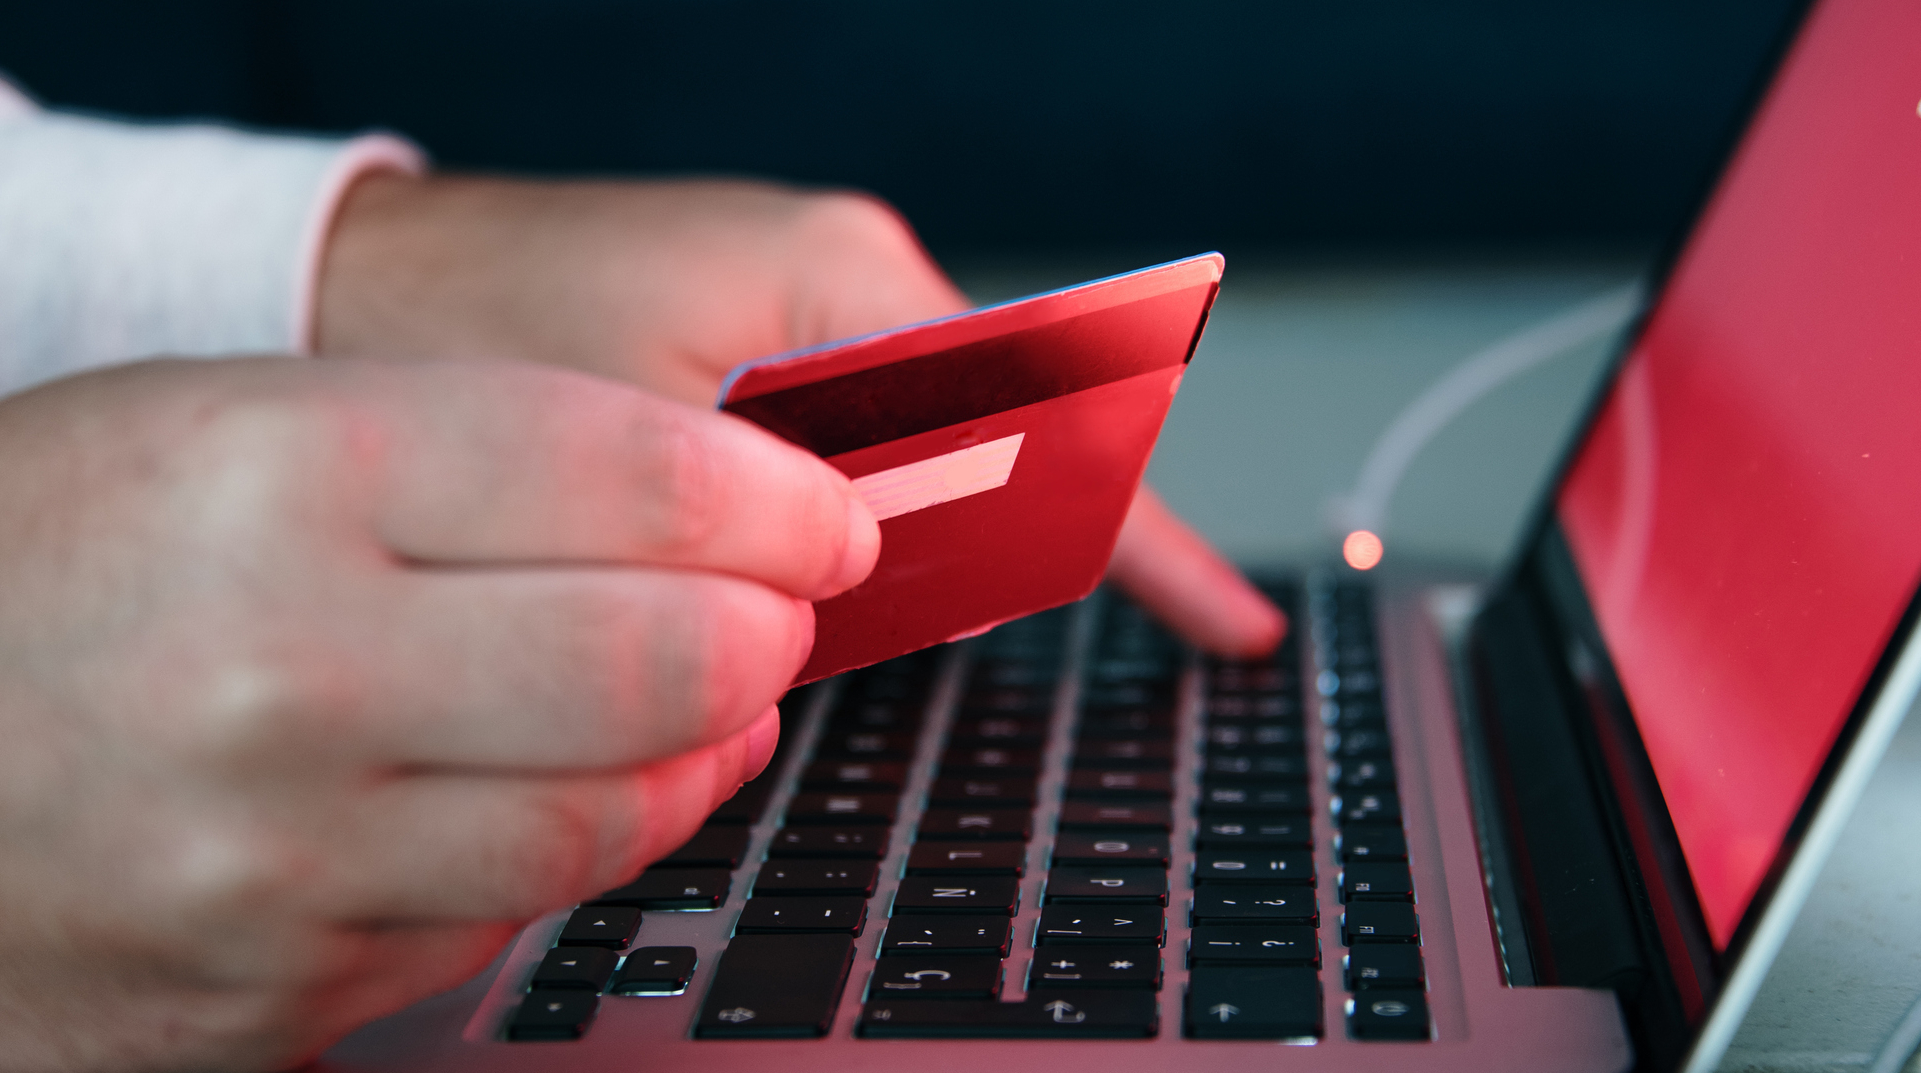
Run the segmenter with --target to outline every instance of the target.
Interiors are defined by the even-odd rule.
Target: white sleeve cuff
[[[134,125],[39,111],[16,93],[0,101],[0,285],[0,394],[83,369],[160,353],[210,356],[252,351],[306,352],[311,348],[316,286],[325,242],[340,200],[356,178],[380,169],[420,174],[426,166],[420,150],[398,138],[381,134],[341,140],[260,135],[211,126]]]

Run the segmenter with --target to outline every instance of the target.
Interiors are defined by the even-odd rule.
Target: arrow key
[[[570,916],[558,937],[557,946],[587,946],[617,949],[625,946],[632,940],[640,924],[640,909],[627,907],[590,905],[576,909]]]
[[[1205,1039],[1313,1039],[1322,1035],[1322,1003],[1318,973],[1309,967],[1249,967],[1199,966],[1192,970],[1186,1003],[1185,1028],[1187,1037]]]
[[[590,947],[563,947],[549,950],[531,978],[530,988],[534,990],[569,990],[600,991],[614,971],[619,956],[612,950]]]
[[[627,956],[613,982],[607,989],[610,994],[633,995],[675,995],[684,993],[693,974],[698,958],[696,948],[680,946],[655,946],[636,949]]]

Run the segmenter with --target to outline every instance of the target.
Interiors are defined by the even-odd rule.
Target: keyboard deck
[[[1416,896],[1407,859],[1369,592],[1356,581],[1266,585],[1297,626],[1270,660],[1197,659],[1129,603],[1111,595],[1007,624],[970,642],[914,654],[794,693],[783,701],[783,750],[681,849],[627,885],[573,911],[493,1032],[509,1041],[581,1040],[611,1005],[672,1000],[678,1035],[697,1040],[826,1038],[1125,1039],[1417,1041],[1431,1038]],[[722,949],[655,940],[691,912],[734,917]],[[1312,680],[1304,680],[1303,644],[1312,645]]]

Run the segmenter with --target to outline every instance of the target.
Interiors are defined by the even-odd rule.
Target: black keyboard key
[[[598,1008],[598,997],[591,992],[542,990],[528,994],[507,1025],[507,1039],[517,1041],[572,1040],[581,1038]]]
[[[548,951],[532,976],[530,983],[531,989],[582,990],[597,992],[603,989],[614,972],[619,957],[613,950],[593,947],[560,947]]]
[[[1408,866],[1404,863],[1383,861],[1346,864],[1342,870],[1340,888],[1342,901],[1407,901],[1413,898],[1413,883]]]
[[[1106,800],[1133,800],[1164,801],[1170,799],[1172,794],[1172,776],[1168,771],[1083,769],[1070,771],[1065,794],[1070,798]]]
[[[639,947],[626,957],[608,990],[612,994],[635,995],[676,995],[684,992],[691,981],[698,959],[696,948],[681,946]]]
[[[1251,660],[1247,661],[1221,661],[1215,664],[1209,677],[1210,688],[1223,692],[1276,692],[1288,686],[1287,674],[1272,662]]]
[[[1002,686],[971,689],[961,700],[960,708],[964,716],[982,717],[1031,716],[1044,717],[1053,706],[1055,687],[1051,681],[1042,681],[1030,686]]]
[[[1052,859],[1053,865],[1105,865],[1122,864],[1167,868],[1170,860],[1168,839],[1160,834],[1135,830],[1103,831],[1070,831],[1062,831],[1056,839]]]
[[[636,908],[590,905],[575,909],[563,927],[555,944],[561,946],[586,946],[620,949],[630,942],[640,926],[640,911]]]
[[[1343,942],[1350,946],[1371,942],[1396,942],[1411,943],[1418,940],[1419,933],[1417,916],[1412,904],[1391,902],[1356,902],[1347,906],[1342,916]]]
[[[1350,1034],[1358,1040],[1425,1040],[1431,1038],[1428,1012],[1424,994],[1416,990],[1394,991],[1370,991],[1358,993],[1348,1001],[1348,1022]]]
[[[1209,777],[1228,781],[1282,783],[1301,783],[1307,779],[1308,767],[1304,753],[1263,755],[1247,754],[1224,755],[1211,752],[1204,762],[1204,773]]]
[[[1345,731],[1331,731],[1327,733],[1326,748],[1330,755],[1343,762],[1359,759],[1386,759],[1391,761],[1392,752],[1389,738],[1385,730],[1357,729]]]
[[[910,851],[906,869],[907,876],[1007,876],[1018,877],[1024,874],[1026,846],[1020,843],[1006,842],[981,842],[969,844],[958,844],[951,842],[931,842],[916,844]]]
[[[1209,818],[1202,821],[1196,840],[1197,846],[1204,849],[1223,849],[1312,847],[1313,840],[1310,822],[1305,816],[1281,814],[1239,816],[1232,818]]]
[[[830,716],[826,731],[831,734],[847,734],[863,732],[898,733],[912,734],[918,730],[923,722],[925,703],[919,700],[904,702],[855,700],[844,704]]]
[[[1159,1029],[1156,997],[1152,991],[1115,990],[1103,991],[1046,991],[1020,1003],[978,1002],[921,1002],[869,1001],[857,1029],[864,1038],[1083,1039],[1150,1038]]]
[[[1197,884],[1204,882],[1311,882],[1316,878],[1312,852],[1301,850],[1272,850],[1264,852],[1254,852],[1223,850],[1202,850],[1196,856],[1194,879]]]
[[[1028,989],[1091,988],[1118,988],[1159,990],[1162,979],[1160,955],[1138,947],[1070,947],[1038,952],[1030,963]]]
[[[1344,826],[1348,824],[1376,824],[1398,822],[1401,817],[1398,796],[1394,791],[1364,791],[1342,794],[1334,799],[1333,809],[1337,822]]]
[[[741,825],[751,825],[758,822],[765,810],[773,790],[771,781],[761,778],[748,783],[739,788],[734,795],[720,805],[708,818],[708,824]]]
[[[1249,923],[1260,921],[1311,924],[1319,922],[1314,892],[1311,886],[1268,884],[1208,884],[1197,889],[1193,899],[1192,920],[1194,924],[1217,923]]]
[[[762,866],[756,877],[752,891],[753,897],[801,895],[850,895],[866,898],[874,892],[880,865],[871,861],[844,861],[818,862],[795,860],[771,860]]]
[[[1350,825],[1343,828],[1336,837],[1337,849],[1342,861],[1406,860],[1407,850],[1404,833],[1397,827],[1371,827],[1363,825]]]
[[[1269,751],[1284,755],[1299,755],[1305,752],[1306,735],[1298,718],[1285,720],[1258,720],[1210,725],[1205,734],[1205,744],[1208,751],[1220,755],[1236,755],[1250,750]]]
[[[731,825],[702,826],[688,842],[654,864],[651,869],[695,867],[737,868],[745,855],[751,832],[746,827]]]
[[[1234,694],[1216,693],[1208,698],[1206,707],[1209,720],[1274,721],[1299,718],[1300,704],[1294,696],[1282,693],[1258,694]]]
[[[1044,901],[1049,905],[1143,905],[1166,906],[1168,889],[1166,872],[1158,868],[1097,866],[1056,866],[1048,873]]]
[[[1367,943],[1353,946],[1344,960],[1346,988],[1351,991],[1374,989],[1420,989],[1424,982],[1424,967],[1419,947],[1411,944]]]
[[[1385,711],[1378,701],[1366,700],[1331,701],[1324,702],[1320,707],[1321,720],[1325,726],[1342,731],[1364,729],[1386,732]]]
[[[839,935],[741,935],[733,939],[723,955],[695,1026],[695,1038],[817,1038],[826,1035],[842,993],[854,953],[853,939]]]
[[[1240,965],[1267,964],[1320,966],[1320,952],[1316,929],[1298,925],[1241,925],[1203,925],[1192,928],[1188,957],[1190,966],[1216,964]]]
[[[888,761],[905,761],[911,759],[916,746],[917,736],[911,733],[862,731],[848,733],[832,732],[824,735],[816,749],[816,756],[822,759]]]
[[[1092,710],[1119,709],[1171,710],[1173,701],[1172,674],[1162,681],[1120,682],[1090,685],[1083,693],[1082,702],[1085,708]]]
[[[747,902],[736,925],[737,934],[809,932],[829,932],[850,935],[860,935],[868,907],[861,897],[755,897]]]
[[[1014,747],[1037,748],[1044,744],[1048,735],[1048,721],[1043,718],[1023,718],[1008,716],[988,716],[958,719],[950,729],[949,738],[950,745],[976,747]]]
[[[1175,731],[1175,721],[1171,712],[1152,710],[1129,711],[1091,712],[1083,714],[1077,732],[1082,739],[1109,737],[1140,737],[1144,736],[1167,737]]]
[[[1158,946],[1165,940],[1164,914],[1158,907],[1144,906],[1134,909],[1112,909],[1090,906],[1050,906],[1043,909],[1036,932],[1037,942],[1041,945],[1137,945]]]
[[[1168,740],[1142,737],[1132,738],[1088,738],[1079,740],[1076,745],[1073,763],[1076,768],[1096,768],[1168,771],[1172,765],[1172,744]]]
[[[941,758],[940,774],[944,777],[1035,775],[1039,769],[1040,757],[1038,750],[991,746],[950,748]]]
[[[785,812],[785,823],[789,826],[826,825],[891,825],[898,810],[899,796],[891,793],[801,793],[792,798]]]
[[[1032,807],[1036,799],[1036,783],[1032,777],[946,777],[935,780],[928,794],[928,805],[935,807]]]
[[[932,841],[979,840],[1024,842],[1032,836],[1032,813],[1027,809],[960,809],[934,808],[923,812],[917,835],[920,840]]]
[[[949,917],[936,916],[904,917],[890,920],[881,943],[881,954],[990,955],[997,958],[1007,955],[1012,924],[1011,918],[1001,916]]]
[[[1206,966],[1193,969],[1186,1001],[1185,1026],[1187,1036],[1199,1039],[1307,1039],[1321,1036],[1323,1024],[1319,976],[1310,968],[1280,967]]]
[[[1330,782],[1338,792],[1377,790],[1393,790],[1397,782],[1392,763],[1384,759],[1365,759],[1330,765]]]
[[[1201,816],[1209,818],[1250,813],[1296,812],[1304,813],[1312,811],[1312,801],[1304,785],[1210,782],[1203,783],[1200,801]]]
[[[896,762],[819,760],[810,764],[803,770],[801,788],[808,791],[887,792],[897,793],[904,787],[906,778],[906,765]]]
[[[801,827],[778,830],[769,845],[768,855],[772,858],[880,859],[885,856],[890,840],[889,830],[882,828],[852,828]]]
[[[1011,877],[910,877],[901,880],[893,901],[893,912],[898,915],[911,914],[994,914],[1013,915],[1019,902],[1019,880]]]
[[[1064,830],[1104,828],[1158,831],[1171,830],[1172,820],[1170,805],[1159,803],[1137,803],[1069,801],[1063,803],[1058,824]]]
[[[723,904],[731,885],[731,872],[716,868],[650,868],[633,882],[603,894],[591,904],[631,907],[635,909],[664,910],[712,910]]]
[[[868,988],[869,1000],[888,1000],[906,998],[952,999],[993,999],[999,995],[1002,981],[1002,964],[996,957],[913,955],[880,957],[877,961]]]

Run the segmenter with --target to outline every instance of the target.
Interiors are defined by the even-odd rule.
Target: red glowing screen
[[[1903,0],[1831,0],[1812,14],[1689,243],[1558,495],[1558,512],[1670,811],[1716,946],[1725,950],[1921,577],[1921,92],[1921,5]]]

